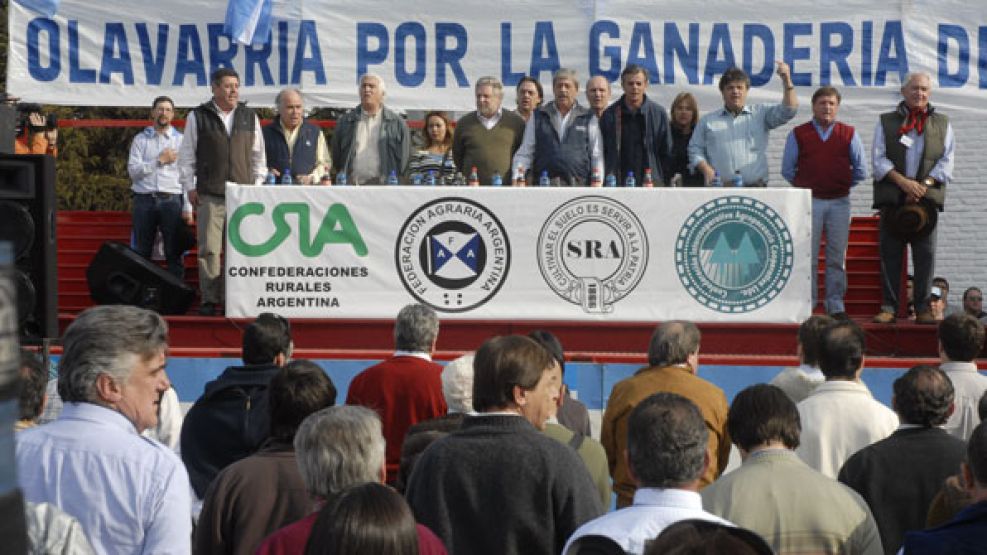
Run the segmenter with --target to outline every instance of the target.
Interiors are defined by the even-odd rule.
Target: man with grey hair
[[[93,307],[80,314],[65,332],[63,354],[58,368],[59,393],[65,405],[57,421],[17,434],[17,476],[27,502],[52,503],[78,520],[97,553],[189,553],[191,533],[190,486],[184,466],[170,449],[139,434],[157,424],[160,397],[171,386],[165,371],[168,338],[167,324],[157,313],[130,306],[112,305]]]
[[[310,534],[322,506],[330,504],[336,496],[351,486],[372,482],[382,482],[385,475],[385,439],[381,432],[381,421],[375,412],[365,407],[351,406],[339,406],[326,408],[310,415],[303,421],[294,438],[294,447],[301,476],[310,495],[314,501],[316,510],[303,519],[277,530],[263,541],[257,551],[259,555],[303,553]],[[424,526],[418,525],[419,551],[422,555],[445,553],[440,540]]]
[[[337,183],[343,181],[341,174],[353,185],[366,184],[371,185],[384,184],[392,175],[399,178],[406,170],[410,159],[411,137],[406,122],[397,114],[384,106],[385,82],[378,75],[364,73],[359,82],[360,105],[339,118],[331,143],[331,156],[338,169]]]
[[[654,538],[666,527],[681,520],[698,519],[730,525],[727,521],[703,510],[699,491],[702,476],[710,463],[710,454],[706,447],[709,433],[699,408],[687,398],[674,393],[660,392],[645,398],[631,411],[627,426],[627,449],[624,454],[632,476],[639,487],[634,494],[632,506],[607,514],[581,526],[570,538],[567,547],[580,537],[588,535],[603,535],[615,541],[628,553],[637,554],[643,553],[646,542]]]
[[[283,171],[289,170],[293,181],[304,185],[318,184],[323,176],[329,172],[331,164],[325,137],[318,127],[305,120],[302,92],[295,88],[287,88],[279,92],[275,100],[278,112],[273,121],[263,128],[263,132],[267,164],[270,171],[276,176],[283,179]]]
[[[882,285],[882,309],[874,318],[874,323],[894,323],[901,302],[900,287],[904,248],[910,244],[914,269],[914,302],[917,323],[932,324],[936,322],[929,306],[930,290],[935,268],[936,222],[935,212],[943,210],[946,188],[953,176],[955,140],[949,119],[930,104],[932,81],[928,73],[908,73],[901,89],[902,100],[895,110],[881,115],[875,130],[872,149],[873,185],[873,208],[881,210],[879,233]],[[915,208],[929,221],[906,230],[898,223],[901,219],[918,220]]]
[[[496,173],[505,184],[510,182],[511,160],[521,143],[525,128],[525,120],[516,113],[502,108],[503,86],[500,80],[495,77],[486,76],[478,79],[475,85],[475,94],[477,110],[458,119],[452,148],[455,165],[464,173],[472,174],[474,166],[480,184],[491,184]]]
[[[442,366],[432,361],[431,356],[435,348],[439,327],[438,317],[433,309],[421,304],[410,304],[401,309],[394,326],[395,352],[391,357],[363,371],[354,378],[349,387],[346,404],[365,406],[376,410],[381,417],[387,444],[387,483],[393,483],[399,470],[402,446],[408,428],[415,423],[447,414],[447,405],[443,396],[441,378]]]
[[[619,382],[613,387],[602,421],[601,442],[606,450],[615,492],[618,494],[617,505],[623,507],[630,504],[637,486],[623,453],[627,448],[628,420],[632,411],[644,399],[657,392],[676,393],[689,399],[699,407],[708,429],[707,444],[710,460],[699,481],[702,487],[712,483],[724,470],[728,462],[730,442],[726,428],[727,402],[723,390],[697,376],[700,333],[694,323],[683,321],[669,321],[658,326],[651,339],[648,356],[650,365],[639,370],[631,377]]]
[[[513,157],[512,175],[516,180],[527,169],[530,173],[529,182],[537,181],[541,184],[542,177],[548,177],[552,184],[568,186],[585,186],[591,184],[591,176],[598,176],[594,186],[602,185],[603,166],[602,151],[598,121],[592,112],[579,104],[577,100],[578,86],[577,74],[573,69],[561,68],[554,73],[553,80],[554,100],[536,110],[531,118],[527,121],[521,145]]]

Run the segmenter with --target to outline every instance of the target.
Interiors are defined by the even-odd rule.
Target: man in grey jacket
[[[385,82],[378,76],[366,73],[360,80],[360,105],[344,115],[339,119],[331,141],[331,158],[338,169],[337,182],[341,181],[339,173],[345,174],[348,184],[384,184],[392,173],[399,178],[405,171],[409,162],[411,142],[409,130],[405,122],[398,114],[384,107],[383,102],[386,90]]]

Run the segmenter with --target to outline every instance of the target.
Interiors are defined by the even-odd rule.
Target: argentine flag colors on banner
[[[224,32],[234,40],[242,44],[251,45],[263,45],[270,41],[272,13],[272,0],[229,0],[224,26]]]

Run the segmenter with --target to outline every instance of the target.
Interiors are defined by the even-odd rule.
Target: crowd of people
[[[47,369],[27,352],[22,363],[21,418],[16,431],[16,473],[27,504],[29,535],[35,553],[483,554],[712,553],[987,553],[987,379],[975,366],[985,338],[984,326],[971,314],[950,314],[938,326],[940,365],[916,365],[895,380],[891,408],[877,401],[860,378],[865,366],[865,337],[856,323],[816,314],[798,328],[799,367],[785,369],[769,383],[750,384],[729,402],[721,389],[699,376],[700,330],[690,321],[660,323],[647,346],[647,365],[612,387],[598,442],[588,430],[588,411],[562,384],[566,357],[559,339],[546,330],[491,338],[444,366],[432,360],[439,333],[439,316],[423,304],[403,307],[394,321],[394,355],[358,373],[348,386],[345,405],[337,405],[337,389],[321,366],[294,358],[290,322],[275,314],[262,314],[243,331],[242,366],[232,366],[207,385],[186,415],[168,406],[177,402],[167,375],[168,328],[158,314],[131,306],[98,306],[82,312],[67,329],[57,377],[58,414],[45,424]],[[173,447],[156,438],[175,425],[181,438]],[[617,510],[608,510],[615,492]]]

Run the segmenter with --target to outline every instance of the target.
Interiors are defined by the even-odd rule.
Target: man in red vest
[[[846,289],[845,255],[848,241],[850,217],[850,188],[866,177],[865,156],[862,143],[857,132],[852,126],[836,121],[841,95],[835,87],[823,86],[812,95],[813,119],[793,129],[788,136],[783,155],[782,174],[793,186],[810,189],[812,193],[812,235],[811,270],[813,307],[817,301],[817,272],[818,252],[823,231],[826,237],[825,311],[836,318],[846,319],[844,300]]]

